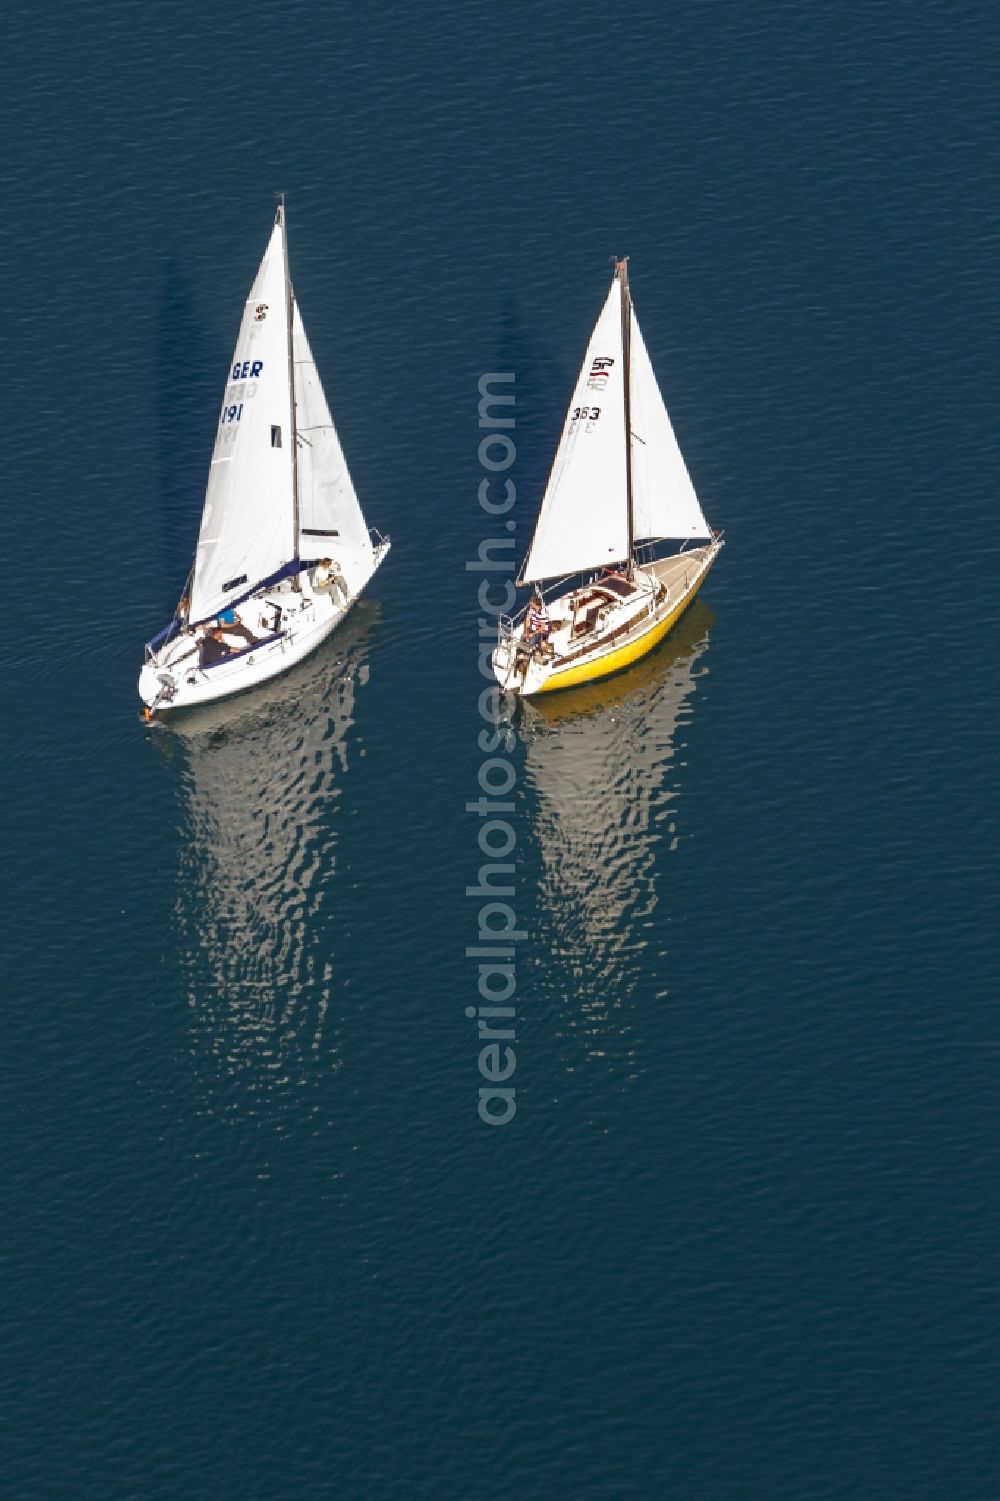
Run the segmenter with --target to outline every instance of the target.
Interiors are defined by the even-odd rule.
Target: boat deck
[[[612,614],[619,629],[633,617],[644,613],[650,597],[650,584],[654,581],[667,590],[665,603],[684,594],[700,569],[707,549],[700,547],[656,561],[637,570],[634,583],[618,572],[608,573],[552,602],[550,609],[553,626],[548,642],[557,655],[564,655],[576,645],[595,635],[600,635],[602,627]]]
[[[704,561],[708,549],[705,545],[658,560],[644,568],[644,572],[655,577],[668,589],[668,593],[683,592],[687,588]]]

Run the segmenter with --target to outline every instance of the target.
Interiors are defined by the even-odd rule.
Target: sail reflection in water
[[[665,855],[676,847],[679,836],[676,820],[684,723],[692,714],[695,686],[707,668],[697,666],[707,647],[713,615],[705,603],[696,601],[662,648],[619,677],[525,703],[522,707],[526,786],[537,802],[531,818],[542,864],[538,898],[537,942],[555,961],[543,964],[541,981],[559,988],[552,1001],[564,1005],[566,1025],[584,1038],[584,1051],[592,1057],[631,1051],[632,1012],[624,1009],[641,973],[654,993],[666,993],[660,964],[666,945],[667,914],[661,905]]]
[[[360,747],[354,721],[356,692],[368,681],[367,645],[379,606],[362,600],[329,645],[269,688],[267,701],[247,697],[178,714],[162,742],[167,755],[179,747],[185,762],[183,851],[176,911],[180,950],[186,971],[195,1055],[212,1064],[209,1094],[218,1089],[226,1108],[257,1110],[272,1091],[304,1083],[310,1071],[336,1064],[336,1028],[329,1017],[337,942],[323,920],[336,865],[340,800],[345,776]]]

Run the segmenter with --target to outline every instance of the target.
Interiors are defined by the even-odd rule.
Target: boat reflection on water
[[[256,694],[178,713],[158,736],[165,755],[183,757],[181,864],[175,913],[177,938],[190,1008],[193,1052],[208,1068],[204,1083],[210,1099],[218,1094],[228,1108],[256,1113],[274,1091],[303,1084],[310,1069],[336,1067],[336,1026],[329,1017],[337,945],[324,908],[336,870],[342,786],[352,763],[363,751],[355,720],[355,697],[368,680],[368,645],[380,612],[377,602],[361,600],[338,632],[312,657]]]
[[[522,703],[521,733],[525,744],[525,784],[535,804],[530,816],[541,863],[535,936],[546,955],[539,982],[553,988],[552,1003],[563,1006],[566,1026],[576,1036],[571,1054],[604,1057],[631,1072],[634,1066],[636,1016],[628,1002],[641,974],[646,995],[667,993],[662,961],[666,951],[668,916],[662,904],[665,858],[678,845],[677,800],[680,792],[685,723],[692,716],[695,687],[708,668],[698,663],[707,647],[714,615],[699,599],[661,648],[620,676]]]

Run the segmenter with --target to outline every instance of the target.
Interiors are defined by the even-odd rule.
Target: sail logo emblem
[[[261,303],[256,306],[254,312],[254,321],[261,322],[265,320],[268,310],[268,304]]]
[[[614,362],[612,357],[596,356],[593,361],[587,380],[587,388],[598,391],[602,391],[610,375]]]

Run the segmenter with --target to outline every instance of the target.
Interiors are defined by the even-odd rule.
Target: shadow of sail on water
[[[628,1028],[625,1017],[614,1017],[634,990],[640,970],[661,994],[667,988],[660,961],[665,951],[668,915],[662,903],[663,860],[678,843],[677,813],[685,721],[690,717],[713,616],[708,607],[698,600],[664,647],[617,679],[534,700],[523,708],[526,788],[535,805],[529,814],[541,864],[536,910],[536,938],[547,955],[544,983],[554,988],[553,1002],[565,1006],[566,1026],[584,1030],[587,1053],[603,1055],[611,1039]]]
[[[182,754],[183,840],[175,914],[178,944],[187,981],[194,1053],[214,1063],[215,1078],[237,1084],[236,1108],[254,1108],[247,1095],[303,1083],[308,1070],[336,1064],[336,1026],[329,1017],[338,948],[329,894],[337,869],[343,783],[361,749],[355,718],[357,696],[368,680],[367,648],[379,607],[363,600],[331,646],[284,677],[266,703],[232,701],[190,711],[178,719],[164,749]]]

